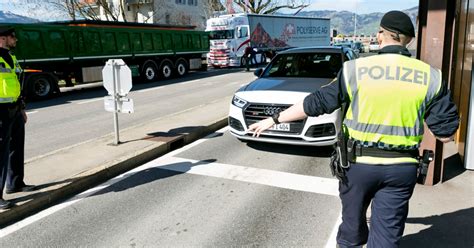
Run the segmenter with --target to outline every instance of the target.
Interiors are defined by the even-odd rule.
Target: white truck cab
[[[227,15],[224,15],[207,20],[206,31],[210,32],[210,51],[208,55],[208,63],[214,67],[237,67],[245,65],[246,61],[243,57],[246,47],[250,46],[250,35],[249,20],[247,14],[231,14]],[[256,58],[258,62],[264,62],[261,54],[256,54]]]

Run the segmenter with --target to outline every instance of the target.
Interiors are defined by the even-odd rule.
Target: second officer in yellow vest
[[[6,192],[11,193],[34,190],[34,186],[26,185],[23,180],[24,174],[24,144],[26,115],[24,109],[24,103],[20,97],[21,91],[21,86],[19,78],[21,73],[21,68],[16,58],[9,49],[15,48],[17,40],[13,29],[9,27],[0,27],[0,176],[0,209],[10,208],[14,204],[3,199],[3,190],[6,183],[7,188]]]
[[[456,107],[450,98],[450,94],[442,80],[440,71],[421,61],[411,58],[406,46],[415,35],[413,24],[407,15],[399,11],[390,11],[382,18],[377,36],[381,49],[378,55],[346,62],[335,80],[330,84],[309,95],[301,102],[278,114],[250,126],[249,130],[254,132],[254,136],[258,136],[275,123],[291,121],[332,112],[344,105],[348,105],[344,120],[344,129],[349,138],[352,157],[349,157],[349,168],[345,169],[345,181],[340,181],[339,188],[342,205],[342,221],[337,236],[338,247],[360,247],[367,243],[367,247],[397,247],[402,236],[408,211],[408,202],[413,192],[417,177],[418,149],[423,136],[424,120],[431,131],[439,140],[446,142],[451,140],[459,125],[459,119]],[[366,219],[366,214],[369,203],[371,205],[370,233]]]

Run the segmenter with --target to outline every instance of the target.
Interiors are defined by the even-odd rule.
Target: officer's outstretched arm
[[[282,123],[289,122],[306,118],[307,116],[305,112],[304,111],[303,105],[303,101],[300,102],[295,104],[286,110],[281,112],[278,121]],[[275,123],[272,118],[268,118],[253,124],[249,126],[249,132],[254,132],[252,137],[259,137],[260,134],[264,131],[273,126]]]

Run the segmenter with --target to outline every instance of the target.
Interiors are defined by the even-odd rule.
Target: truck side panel
[[[258,48],[274,50],[291,47],[317,46],[322,45],[330,45],[330,20],[321,18],[290,17],[282,16],[258,15],[248,14],[251,38],[251,45]]]
[[[25,85],[28,89],[27,92],[37,99],[49,97],[53,92],[59,92],[58,80],[65,80],[66,85],[72,85],[72,78],[79,82],[85,82],[93,79],[96,72],[109,58],[122,58],[131,68],[134,76],[140,76],[146,81],[154,81],[160,78],[164,79],[174,76],[182,76],[190,69],[198,69],[207,68],[203,55],[209,51],[208,33],[202,31],[171,29],[135,26],[74,26],[54,24],[14,24],[18,40],[17,47],[15,52],[22,67],[29,70],[25,78]],[[171,72],[166,74],[161,73],[164,71]],[[85,78],[83,72],[87,72]]]

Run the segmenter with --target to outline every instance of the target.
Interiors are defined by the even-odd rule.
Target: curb
[[[174,150],[178,149],[222,128],[227,125],[227,116],[209,125],[197,128],[189,133],[178,136],[173,139],[161,144],[149,147],[137,154],[123,157],[113,161],[112,164],[99,165],[94,169],[84,172],[74,177],[70,183],[57,189],[48,192],[44,192],[39,196],[27,202],[0,213],[0,229],[20,220],[30,216],[64,200],[96,186],[110,179],[144,164]]]

